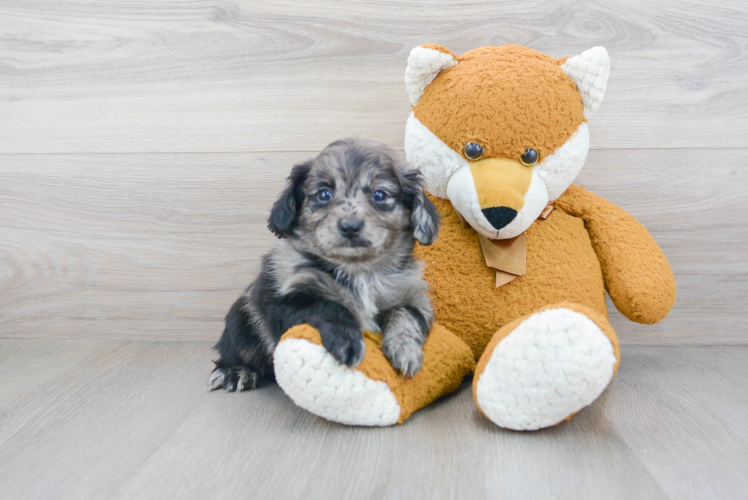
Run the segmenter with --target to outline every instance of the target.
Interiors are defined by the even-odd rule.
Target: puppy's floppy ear
[[[424,181],[421,173],[417,170],[410,168],[404,169],[401,185],[406,203],[410,205],[413,230],[413,237],[423,245],[430,245],[435,241],[438,235],[439,223],[439,215],[435,206],[425,194],[423,188]]]
[[[289,236],[298,223],[298,212],[304,200],[304,195],[302,186],[313,164],[313,160],[308,161],[294,166],[288,180],[288,185],[279,198],[272,207],[270,216],[268,220],[268,227],[277,237],[282,238]]]

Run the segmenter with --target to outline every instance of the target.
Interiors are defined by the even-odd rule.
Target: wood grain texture
[[[127,480],[129,474],[149,457],[189,413],[205,391],[204,381],[210,365],[209,346],[183,343],[114,342],[97,342],[99,349],[82,362],[61,373],[59,380],[51,379],[42,395],[29,394],[28,399],[9,403],[15,414],[0,433],[0,487],[5,498],[110,498],[116,488]],[[6,341],[16,351],[23,349],[28,354],[22,359],[27,365],[38,363],[35,350],[58,348],[56,355],[50,362],[68,363],[72,350],[90,348],[93,342],[34,341],[22,344]],[[38,366],[33,370],[24,370],[28,378],[46,374],[47,366]],[[0,375],[0,387],[13,384],[13,380]],[[0,408],[5,412],[8,402],[0,399]]]
[[[745,498],[748,488],[748,392],[745,385],[747,351],[745,345],[738,348],[703,347],[699,348],[656,348],[648,347],[629,348],[628,356],[624,355],[619,379],[605,394],[601,406],[621,437],[672,498]],[[684,462],[694,464],[688,469],[689,479],[683,480]],[[711,464],[723,464],[714,469]]]
[[[236,498],[409,498],[566,498],[740,499],[748,489],[748,396],[743,382],[748,375],[748,347],[660,346],[624,346],[620,372],[600,399],[567,423],[538,432],[514,432],[498,429],[476,411],[469,385],[419,412],[403,425],[389,428],[353,428],[330,423],[298,408],[275,385],[240,394],[204,391],[209,365],[209,343],[0,340],[0,362],[36,363],[38,349],[45,363],[34,371],[47,389],[5,399],[20,381],[0,366],[0,414],[12,413],[12,421],[0,428],[0,486],[6,498]],[[76,356],[84,362],[69,363]]]
[[[292,165],[313,155],[309,153],[239,154],[77,155],[4,155],[0,170],[0,295],[0,336],[8,338],[217,339],[222,327],[222,319],[230,304],[255,276],[261,255],[270,250],[275,239],[266,228],[266,216]],[[743,302],[748,293],[748,233],[743,229],[748,212],[745,200],[748,183],[748,160],[742,150],[617,150],[592,152],[579,182],[631,212],[648,227],[673,265],[678,286],[677,306],[668,318],[653,327],[631,323],[611,308],[612,322],[624,343],[683,343],[738,344],[748,342],[748,313]]]
[[[659,0],[566,2],[561,0],[505,1],[397,0],[357,2],[286,0],[279,2],[238,1],[134,1],[82,2],[37,0],[30,2],[3,0],[0,11],[0,153],[61,152],[74,153],[149,152],[316,151],[334,139],[355,134],[401,146],[403,128],[409,108],[402,78],[409,49],[424,42],[441,43],[459,53],[482,45],[523,44],[558,57],[574,55],[594,45],[605,45],[611,54],[613,70],[604,105],[592,119],[593,148],[721,148],[748,147],[748,4],[740,0],[679,1]]]

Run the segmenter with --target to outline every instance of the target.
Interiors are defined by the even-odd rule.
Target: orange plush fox
[[[286,333],[275,351],[276,378],[286,393],[301,406],[328,419],[355,425],[388,425],[404,421],[410,414],[458,386],[463,376],[473,371],[473,392],[478,409],[498,426],[519,430],[534,430],[558,424],[594,401],[609,384],[619,363],[618,340],[608,321],[605,299],[606,289],[618,309],[632,321],[655,324],[669,312],[675,299],[675,282],[667,260],[646,229],[624,210],[572,183],[584,164],[589,147],[587,119],[603,101],[610,67],[608,53],[599,46],[574,57],[557,59],[520,46],[483,47],[458,56],[440,45],[424,45],[411,50],[404,80],[413,109],[406,126],[405,148],[408,161],[423,173],[428,189],[443,218],[439,240],[431,247],[419,247],[416,254],[425,261],[437,322],[424,348],[424,368],[411,380],[396,375],[380,351],[376,334],[367,336],[367,355],[356,370],[337,364],[321,345],[318,333],[308,326],[297,327]]]

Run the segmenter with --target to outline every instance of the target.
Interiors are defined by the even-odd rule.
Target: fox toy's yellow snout
[[[533,167],[523,165],[520,161],[503,158],[489,158],[474,162],[469,166],[475,186],[481,211],[492,226],[498,230],[509,224],[525,206],[525,197],[529,190],[532,182]]]

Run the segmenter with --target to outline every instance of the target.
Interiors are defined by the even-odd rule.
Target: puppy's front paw
[[[323,345],[339,362],[351,367],[357,366],[362,360],[365,354],[365,345],[361,331],[356,328],[348,327],[337,325],[325,325],[327,326],[319,329],[321,336]]]
[[[235,366],[230,368],[216,368],[211,374],[209,381],[208,389],[212,391],[223,387],[227,392],[240,392],[244,390],[251,390],[256,388],[259,380],[259,374],[243,366]]]
[[[418,339],[411,336],[405,336],[393,334],[385,335],[382,345],[382,351],[395,369],[403,375],[412,377],[421,369],[423,362],[423,353],[422,342]]]

